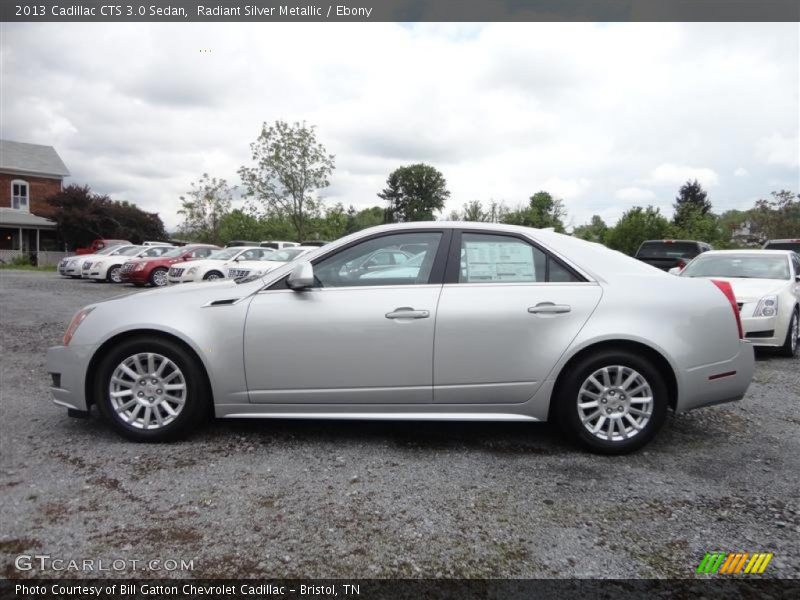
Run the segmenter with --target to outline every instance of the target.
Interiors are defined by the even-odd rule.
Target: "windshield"
[[[276,251],[263,258],[263,260],[282,262],[288,262],[307,251],[302,249],[288,248],[286,249]]]
[[[727,255],[703,255],[691,262],[681,274],[681,276],[694,277],[752,278],[786,280],[790,278],[788,259],[783,256],[728,255]]]
[[[132,256],[137,255],[141,252],[142,248],[138,246],[132,246],[114,253],[115,255]]]
[[[160,256],[164,257],[177,257],[182,255],[186,251],[186,247],[176,247],[171,249]]]
[[[119,248],[118,244],[117,246],[110,246],[97,251],[93,254],[100,255],[108,255],[115,251],[115,250],[120,249]]]
[[[229,260],[233,258],[243,250],[238,247],[233,247],[212,252],[207,258],[214,260]]]
[[[636,255],[637,258],[693,258],[699,254],[699,250],[697,244],[690,242],[675,242],[653,241],[651,242],[644,242],[639,249]]]
[[[152,246],[141,250],[138,256],[143,257],[157,257],[161,256],[171,248],[167,246]]]

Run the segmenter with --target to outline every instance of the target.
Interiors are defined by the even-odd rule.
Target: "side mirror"
[[[674,267],[668,270],[669,274],[676,275],[680,275],[680,274],[682,270],[680,267]]]
[[[309,261],[302,261],[295,266],[287,279],[287,285],[290,289],[298,291],[312,287],[315,283],[313,267]]]

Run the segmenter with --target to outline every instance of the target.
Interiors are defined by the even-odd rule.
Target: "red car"
[[[127,240],[107,239],[100,238],[95,240],[87,247],[76,248],[75,253],[78,255],[93,254],[102,249],[112,245],[131,244],[131,242]]]
[[[158,257],[131,260],[123,265],[121,273],[121,282],[132,283],[139,287],[149,284],[160,288],[168,284],[167,276],[170,265],[174,263],[200,258],[205,258],[212,252],[221,248],[217,246],[206,244],[192,244],[172,249]]]

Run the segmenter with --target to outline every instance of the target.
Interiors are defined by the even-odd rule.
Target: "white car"
[[[86,254],[68,258],[63,272],[62,274],[60,266],[58,271],[63,275],[78,278],[87,278],[89,269],[93,261],[98,257],[115,255],[126,250],[137,246],[130,244],[121,244],[105,248],[93,254]]]
[[[730,282],[739,308],[744,336],[755,345],[777,348],[786,356],[796,356],[798,351],[798,339],[800,335],[800,257],[790,250],[725,250],[705,252],[694,259],[680,273],[681,277],[705,278]]]
[[[240,260],[253,261],[263,260],[272,255],[274,251],[270,248],[263,248],[256,246],[236,246],[215,251],[206,258],[202,259],[176,263],[171,266],[168,273],[168,284],[172,284],[221,279],[225,277],[225,269],[227,265],[236,264],[232,261]]]
[[[275,268],[280,267],[313,250],[317,250],[317,247],[307,246],[297,246],[275,251],[263,260],[246,260],[240,259],[227,264],[225,272],[225,277],[237,280],[252,277],[259,277]]]
[[[95,281],[107,281],[113,283],[121,283],[121,276],[122,268],[125,263],[138,258],[143,258],[158,257],[172,249],[172,246],[166,245],[151,245],[149,246],[132,246],[121,252],[116,254],[112,254],[108,256],[96,257],[96,260],[92,260],[87,277]]]
[[[262,241],[260,244],[261,247],[270,248],[276,250],[280,250],[286,248],[299,246],[300,244],[296,242],[284,241],[271,240],[269,241]]]

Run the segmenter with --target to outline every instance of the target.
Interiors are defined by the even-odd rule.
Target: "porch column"
[[[36,230],[36,250],[37,254],[39,253],[40,249],[40,230],[38,227]]]
[[[23,230],[21,226],[19,229],[19,239],[18,237],[19,243],[18,242],[19,247],[18,250],[21,252],[23,249],[23,240],[22,235],[23,237]]]

